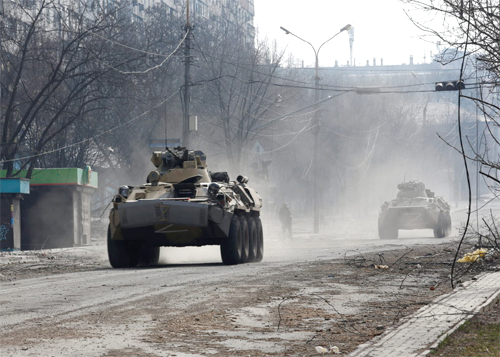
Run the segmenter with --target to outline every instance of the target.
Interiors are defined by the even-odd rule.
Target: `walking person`
[[[289,207],[287,203],[283,203],[283,204],[279,211],[279,219],[280,219],[283,236],[284,237],[292,238],[292,218],[291,213]]]

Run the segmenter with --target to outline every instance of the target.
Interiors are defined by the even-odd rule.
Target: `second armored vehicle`
[[[248,179],[239,175],[236,181],[230,181],[226,172],[211,173],[207,170],[206,157],[201,151],[188,150],[182,147],[162,151],[154,152],[151,160],[157,169],[149,173],[145,184],[138,186],[122,186],[112,200],[113,206],[110,213],[107,243],[110,264],[115,268],[157,264],[159,257],[159,247],[164,246],[184,247],[191,246],[220,245],[221,256],[224,264],[235,264],[261,261],[263,257],[263,231],[260,216],[262,200],[255,190],[247,185]]]
[[[442,238],[449,235],[451,231],[451,227],[450,206],[440,197],[435,197],[434,193],[425,187],[422,182],[410,181],[398,185],[399,192],[396,199],[385,202],[382,206],[378,221],[378,230],[380,239],[394,239],[398,237],[398,231],[401,229],[407,230],[418,229],[433,229],[434,236],[437,238]]]

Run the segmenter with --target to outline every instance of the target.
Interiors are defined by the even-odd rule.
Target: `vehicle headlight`
[[[118,191],[119,195],[123,196],[124,198],[128,198],[128,197],[130,193],[130,188],[128,186],[124,185],[120,187]]]
[[[217,196],[218,193],[220,189],[220,186],[216,183],[211,183],[208,188],[208,192],[213,196]]]

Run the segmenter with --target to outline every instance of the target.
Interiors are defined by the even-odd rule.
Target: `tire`
[[[160,247],[142,244],[141,249],[139,261],[139,265],[146,266],[150,266],[155,265],[158,263],[160,254]]]
[[[255,221],[253,217],[248,217],[247,220],[249,236],[249,253],[248,257],[247,262],[253,262],[255,261],[258,254],[258,236],[257,229]]]
[[[446,229],[445,236],[449,236],[450,235],[452,230],[452,226],[451,217],[449,212],[447,212],[446,215]]]
[[[448,224],[447,220],[446,215],[443,211],[439,211],[438,219],[434,228],[434,237],[437,238],[443,238],[446,236],[446,232]]]
[[[121,240],[113,240],[111,237],[111,229],[108,224],[107,243],[108,258],[110,263],[113,268],[122,268],[135,267],[139,262],[139,250],[137,246],[134,242]]]
[[[264,253],[264,247],[263,232],[262,223],[260,217],[254,217],[255,222],[256,226],[257,238],[257,254],[255,259],[254,262],[258,262],[262,261]]]
[[[378,230],[379,238],[382,239],[397,239],[398,237],[398,229],[394,222],[387,222],[387,219],[383,221],[380,216],[378,222]]]
[[[230,226],[229,234],[227,238],[222,243],[220,247],[221,255],[222,260],[224,265],[234,265],[239,263],[241,258],[242,244],[241,229],[240,220],[237,215],[233,215]]]
[[[248,261],[250,248],[249,237],[249,230],[248,226],[247,219],[244,215],[240,215],[242,216],[239,216],[240,222],[241,231],[242,243],[242,249],[240,259],[240,263],[245,263]]]

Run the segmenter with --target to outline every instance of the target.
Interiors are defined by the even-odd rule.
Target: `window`
[[[197,0],[194,4],[194,12],[198,15],[207,18],[209,17],[209,14],[208,7],[203,1]]]
[[[21,3],[26,7],[31,7],[35,5],[36,0],[22,0]]]

